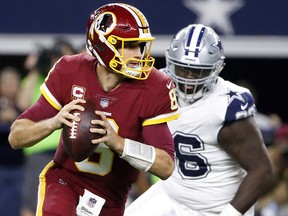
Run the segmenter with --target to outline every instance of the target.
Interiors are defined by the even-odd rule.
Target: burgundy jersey
[[[86,54],[80,54],[71,56],[65,56],[60,59],[51,70],[44,83],[41,87],[41,91],[44,96],[51,106],[59,110],[66,104],[77,98],[90,99],[95,103],[99,110],[105,114],[114,130],[122,137],[132,139],[141,142],[146,142],[142,135],[142,129],[144,126],[163,123],[177,118],[179,114],[177,108],[174,85],[168,77],[154,68],[147,80],[141,80],[127,79],[119,86],[111,92],[105,92],[101,87],[97,78],[96,66],[98,62],[96,59]],[[68,155],[64,147],[62,137],[53,161],[61,167],[63,167],[71,172],[76,173],[75,177],[81,178],[81,182],[85,181],[85,187],[92,192],[108,200],[115,200],[118,202],[125,202],[127,195],[132,183],[136,181],[138,174],[138,170],[133,167],[127,162],[119,157],[119,155],[105,145],[104,143],[99,145],[92,156],[81,162],[74,162]],[[157,148],[165,149],[167,147],[159,145]]]

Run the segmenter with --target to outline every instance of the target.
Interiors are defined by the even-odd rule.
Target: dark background
[[[185,6],[185,0],[125,0],[121,1],[101,0],[59,0],[55,1],[47,0],[0,0],[0,12],[2,19],[0,23],[0,32],[21,33],[83,33],[88,16],[97,8],[105,4],[113,2],[123,2],[133,5],[142,11],[148,20],[153,34],[173,34],[182,27],[195,21],[197,15]],[[288,4],[287,0],[220,0],[214,11],[216,17],[219,14],[218,7],[224,7],[228,2],[233,3],[242,3],[243,5],[237,10],[228,14],[229,19],[231,19],[236,35],[288,35],[288,30],[287,26],[288,20],[287,12]],[[205,2],[210,3],[212,0],[189,0],[194,3]]]

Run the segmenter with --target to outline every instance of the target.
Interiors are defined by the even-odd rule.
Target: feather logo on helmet
[[[115,28],[116,24],[116,18],[114,14],[110,12],[106,12],[106,13],[101,14],[95,19],[93,27],[91,26],[92,29],[90,29],[91,31],[89,32],[93,32],[93,28],[95,29],[95,33],[96,32],[99,34],[106,35],[110,33]]]

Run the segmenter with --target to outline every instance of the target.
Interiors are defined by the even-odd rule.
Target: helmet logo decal
[[[223,51],[223,49],[222,44],[220,40],[216,40],[218,41],[213,45],[216,47],[218,47],[219,50]]]
[[[200,50],[199,49],[204,33],[206,29],[204,28],[206,27],[202,27],[200,31],[198,25],[196,30],[196,27],[194,25],[189,33],[187,43],[186,42],[185,55],[189,56],[188,55],[190,51],[194,52],[194,57],[196,57],[197,59]],[[195,31],[198,30],[197,33],[199,33],[199,34],[196,41],[195,38],[197,37],[193,37],[194,32],[197,32]],[[194,38],[194,41],[191,39]],[[190,49],[193,48],[193,50]]]
[[[114,14],[110,12],[105,13],[101,14],[95,19],[95,25],[94,27],[96,32],[99,34],[105,35],[108,34],[115,28],[116,24],[116,19]]]

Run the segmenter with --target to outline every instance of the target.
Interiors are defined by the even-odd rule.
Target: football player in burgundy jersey
[[[130,5],[114,3],[105,5],[97,9],[90,17],[87,23],[87,37],[86,42],[88,54],[80,54],[69,56],[64,56],[53,66],[41,88],[42,95],[36,103],[22,114],[13,124],[9,138],[11,146],[16,149],[32,146],[56,130],[61,129],[63,125],[72,126],[71,121],[79,121],[79,118],[71,114],[71,110],[83,110],[82,104],[87,99],[93,100],[98,108],[96,114],[100,116],[102,120],[92,120],[92,124],[98,124],[104,128],[90,128],[91,133],[104,134],[102,138],[93,140],[92,143],[99,145],[93,154],[88,158],[80,162],[75,162],[68,156],[61,137],[54,159],[45,167],[40,175],[37,215],[61,215],[65,216],[84,215],[118,216],[123,215],[126,199],[132,183],[136,181],[140,171],[147,171],[163,179],[167,179],[173,173],[174,163],[174,149],[173,140],[166,122],[175,119],[179,116],[175,93],[175,87],[170,78],[157,70],[153,66],[154,60],[150,55],[151,44],[154,39],[151,35],[147,20],[139,10]]]
[[[125,211],[125,216],[170,216],[254,216],[254,204],[272,180],[272,166],[262,137],[253,117],[256,111],[253,97],[248,89],[234,84],[218,76],[224,65],[225,56],[220,38],[212,28],[199,24],[191,24],[180,30],[172,40],[166,52],[166,68],[162,69],[171,77],[176,85],[176,91],[180,109],[180,116],[177,120],[167,123],[174,139],[175,151],[175,166],[173,174],[165,181],[159,181],[153,185],[131,204]]]

